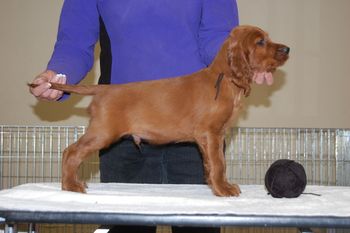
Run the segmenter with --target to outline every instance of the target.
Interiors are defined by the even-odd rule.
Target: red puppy
[[[207,182],[217,196],[238,196],[240,192],[239,186],[228,182],[225,172],[225,160],[223,152],[223,146],[225,131],[229,126],[239,109],[242,96],[248,96],[251,90],[252,81],[272,83],[272,73],[279,66],[283,65],[288,58],[289,48],[285,45],[274,43],[270,40],[266,32],[256,27],[250,26],[239,26],[232,31],[213,62],[209,67],[192,74],[179,77],[160,80],[132,83],[120,85],[92,85],[88,86],[51,83],[51,88],[69,93],[74,93],[94,96],[88,110],[91,116],[90,123],[85,134],[75,143],[69,146],[64,152],[62,166],[62,189],[77,192],[85,192],[85,184],[78,179],[77,171],[81,163],[92,153],[108,146],[122,137],[127,135],[132,136],[138,145],[141,139],[153,144],[163,144],[177,142],[197,142],[202,153]]]

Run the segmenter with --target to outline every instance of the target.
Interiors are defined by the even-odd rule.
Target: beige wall
[[[350,95],[349,89],[350,85],[349,73],[350,65],[350,27],[346,25],[350,20],[350,0],[238,0],[241,24],[253,24],[261,27],[268,31],[272,39],[288,44],[291,48],[291,57],[287,64],[275,74],[276,82],[272,87],[254,86],[252,94],[246,101],[246,108],[239,119],[238,126],[271,127],[335,127],[350,128],[350,111],[349,107]],[[86,125],[88,120],[85,113],[85,108],[89,102],[89,97],[80,97],[76,96],[63,103],[52,103],[38,102],[28,93],[25,83],[31,81],[35,75],[44,69],[52,51],[55,38],[60,10],[63,0],[0,0],[0,61],[1,73],[0,124],[31,125]],[[92,84],[98,75],[98,67],[94,67],[85,82]]]

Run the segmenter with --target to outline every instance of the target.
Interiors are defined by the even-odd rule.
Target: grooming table
[[[98,224],[165,225],[194,226],[257,226],[288,227],[315,227],[338,228],[350,228],[350,187],[328,186],[307,186],[305,193],[316,193],[322,196],[302,195],[298,198],[290,199],[280,199],[272,198],[266,191],[262,185],[240,185],[242,192],[241,197],[215,197],[207,185],[164,185],[144,184],[90,183],[86,194],[75,193],[60,190],[60,183],[39,183],[21,185],[10,189],[0,191],[0,218],[7,223],[65,223]]]

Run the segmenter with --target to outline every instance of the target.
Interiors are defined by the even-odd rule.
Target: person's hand
[[[30,87],[30,92],[37,98],[41,100],[55,101],[62,97],[63,93],[62,91],[61,91],[50,89],[51,86],[49,82],[65,84],[66,82],[66,77],[63,75],[57,75],[54,71],[48,70],[46,70],[35,78],[32,83],[37,85],[39,86],[34,87]]]

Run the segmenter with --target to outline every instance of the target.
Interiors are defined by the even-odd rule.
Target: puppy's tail
[[[76,85],[62,84],[49,82],[50,86],[51,85],[50,89],[53,89],[65,92],[66,93],[73,93],[83,95],[95,95],[103,90],[106,85]],[[32,84],[28,83],[28,86],[32,88],[34,88],[38,86],[38,84]]]

